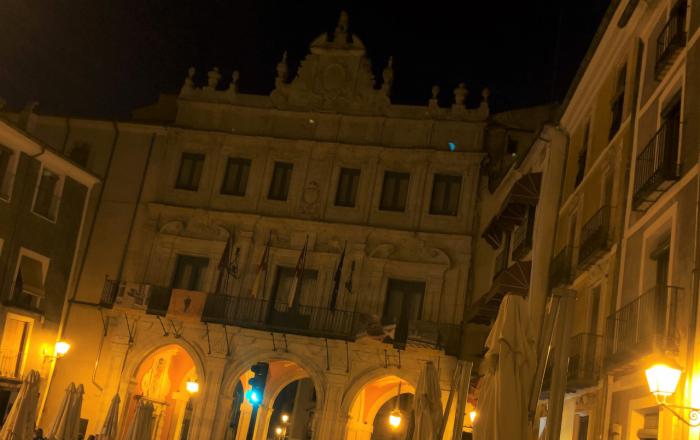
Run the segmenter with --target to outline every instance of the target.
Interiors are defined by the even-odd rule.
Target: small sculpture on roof
[[[431,98],[429,101],[428,105],[429,109],[434,110],[438,109],[439,105],[438,101],[438,97],[440,90],[439,86],[437,84],[432,86],[431,91]]]
[[[389,96],[394,77],[393,66],[393,56],[390,56],[387,65],[383,71],[383,83],[381,89],[383,93],[387,96]]]
[[[334,33],[334,42],[340,44],[347,43],[347,37],[349,21],[349,16],[347,12],[343,10],[340,14],[339,20]]]
[[[459,83],[458,87],[454,89],[454,93],[455,103],[456,106],[464,106],[465,101],[467,94],[468,96],[468,91],[465,86],[465,83]]]
[[[193,66],[189,68],[187,72],[187,76],[182,87],[181,92],[182,93],[188,91],[194,90],[194,76],[196,72],[195,66],[194,68]]]
[[[207,89],[214,90],[216,90],[217,87],[221,78],[221,75],[219,71],[218,67],[214,67],[211,71],[209,71],[207,75],[208,77],[208,84]]]
[[[231,80],[228,91],[233,94],[237,93],[238,89],[238,82],[240,77],[240,73],[237,69],[232,72]]]
[[[276,65],[277,76],[275,80],[275,87],[278,89],[282,88],[284,84],[286,84],[288,77],[287,50],[285,51],[280,62]]]

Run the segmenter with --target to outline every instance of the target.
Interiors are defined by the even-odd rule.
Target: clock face
[[[329,65],[324,69],[323,74],[323,87],[328,91],[336,91],[341,88],[346,80],[346,72],[344,68],[341,64],[335,63]]]

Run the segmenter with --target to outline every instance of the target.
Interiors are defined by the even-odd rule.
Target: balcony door
[[[285,309],[285,304],[288,306],[289,298],[296,273],[296,269],[293,267],[278,266],[274,287],[272,294],[271,302],[278,305],[278,308]],[[301,289],[296,293],[299,295],[294,298],[294,305],[309,306],[319,303],[318,298],[319,293],[316,288],[318,276],[318,271],[311,269],[305,269],[303,275]]]
[[[6,319],[5,326],[0,347],[0,376],[8,378],[21,378],[21,368],[23,360],[25,348],[29,334],[29,330],[30,326],[28,322],[12,318],[8,316]]]
[[[396,348],[405,348],[408,336],[408,326],[410,322],[420,320],[421,318],[425,286],[425,282],[418,282],[390,279],[388,282],[383,314],[381,323],[385,325],[396,324],[394,340]]]
[[[205,257],[199,257],[187,255],[178,255],[172,283],[172,289],[179,289],[197,291],[203,290],[203,285],[204,275],[209,263],[209,259]]]

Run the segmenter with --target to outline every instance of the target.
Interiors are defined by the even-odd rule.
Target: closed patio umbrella
[[[433,362],[427,361],[424,366],[419,377],[414,399],[414,413],[415,419],[413,440],[435,440],[437,437],[441,428],[442,420],[442,406],[438,374]]]
[[[118,422],[118,414],[120,402],[119,394],[117,392],[111,401],[104,423],[100,432],[97,437],[98,440],[116,440],[117,436]]]
[[[55,418],[51,427],[51,429],[46,437],[49,440],[75,440],[72,438],[66,436],[70,434],[71,427],[69,426],[70,422],[69,418],[74,395],[76,391],[75,385],[72,381],[66,389],[66,394],[64,395]]]
[[[137,405],[136,411],[133,418],[126,435],[123,440],[150,440],[151,438],[153,426],[153,414],[154,408],[152,403],[142,399]]]
[[[528,306],[524,298],[514,295],[506,295],[501,304],[497,318],[486,341],[487,352],[482,365],[485,372],[480,384],[477,407],[479,414],[475,424],[473,434],[475,440],[526,440],[528,431],[527,407],[536,368],[536,354],[533,334],[529,319]]]
[[[37,371],[31,370],[25,377],[12,407],[0,432],[0,439],[5,440],[31,440],[33,436],[34,432],[38,400],[38,392],[40,377]]]

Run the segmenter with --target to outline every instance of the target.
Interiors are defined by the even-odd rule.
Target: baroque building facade
[[[302,439],[370,439],[385,436],[390,411],[397,407],[407,414],[422,366],[431,360],[438,368],[445,403],[457,361],[474,344],[463,323],[474,281],[472,255],[481,171],[489,145],[520,150],[533,142],[538,125],[549,116],[547,109],[490,115],[487,90],[476,108],[466,108],[467,89],[461,84],[454,89],[451,106],[439,106],[437,86],[426,106],[396,105],[389,100],[394,71],[390,58],[377,86],[362,41],[348,32],[347,15],[342,14],[334,33],[318,36],[291,81],[285,53],[278,65],[274,89],[268,97],[240,92],[237,71],[226,84],[217,68],[208,71],[203,85],[191,68],[178,97],[165,96],[158,104],[135,111],[132,123],[40,116],[32,134],[69,155],[75,149],[87,150],[82,163],[104,180],[90,221],[94,223],[77,266],[76,290],[65,312],[65,324],[58,336],[75,347],[57,363],[39,425],[47,427],[56,415],[63,389],[72,381],[85,384],[83,418],[87,433],[97,433],[113,395],[122,397],[121,424],[129,425],[139,399],[154,402],[156,409],[155,439],[267,439],[280,423],[281,413],[291,413],[290,437]],[[252,406],[245,395],[261,363],[267,373],[261,405]],[[461,413],[456,423],[469,425]],[[447,432],[456,418],[451,412]]]

